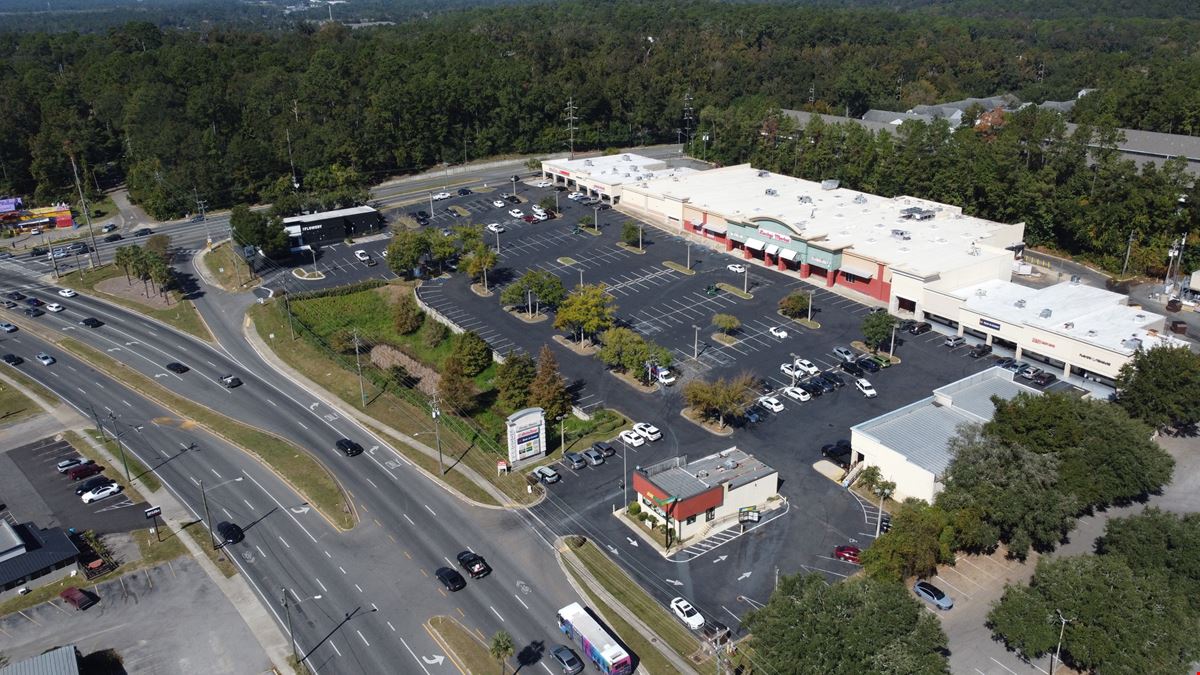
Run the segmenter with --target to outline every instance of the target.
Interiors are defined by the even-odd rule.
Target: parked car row
[[[76,456],[59,461],[56,465],[56,470],[67,478],[71,483],[75,483],[74,493],[85,503],[92,503],[119,494],[123,491],[123,487],[107,476],[100,475],[104,471],[104,467],[87,458]]]

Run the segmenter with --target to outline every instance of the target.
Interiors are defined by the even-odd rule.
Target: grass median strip
[[[445,649],[457,668],[464,673],[473,675],[491,673],[497,670],[497,661],[491,657],[488,646],[456,620],[446,616],[433,616],[425,625],[433,638]]]
[[[753,294],[745,292],[743,290],[725,282],[721,282],[715,285],[719,288],[740,298],[748,300],[754,298]]]
[[[144,375],[128,368],[104,354],[71,338],[60,341],[60,346],[73,352],[90,364],[138,392],[148,396],[182,416],[190,418],[210,431],[257,457],[287,482],[312,506],[339,528],[348,530],[355,525],[355,519],[344,492],[326,468],[306,451],[283,439],[241,423],[177,395]]]
[[[224,242],[215,247],[203,256],[203,262],[211,275],[224,290],[235,292],[241,290],[257,281],[250,273],[245,261],[232,250],[230,242]]]
[[[68,286],[78,283],[77,288],[85,288],[92,294],[136,312],[154,318],[175,328],[193,335],[207,342],[213,342],[213,338],[191,301],[183,299],[178,291],[168,291],[173,299],[173,305],[166,308],[156,308],[96,289],[98,284],[109,279],[125,276],[124,270],[114,264],[108,264],[80,274],[74,273],[62,276],[61,283]]]
[[[686,275],[692,276],[696,274],[696,270],[687,268],[686,266],[673,261],[664,261],[663,265],[668,268]]]

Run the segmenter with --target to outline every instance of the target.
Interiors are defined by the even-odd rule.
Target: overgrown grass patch
[[[237,291],[257,282],[257,278],[253,277],[245,260],[238,255],[233,249],[231,243],[227,241],[220,244],[203,256],[203,262],[212,277],[224,289],[228,291]]]

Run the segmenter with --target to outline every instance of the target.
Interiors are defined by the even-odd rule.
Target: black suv
[[[927,322],[919,322],[908,328],[908,332],[913,335],[921,335],[928,332],[932,329],[931,325]]]
[[[824,445],[821,449],[822,456],[829,459],[842,468],[848,468],[849,466],[852,453],[852,448],[850,442],[844,439],[840,439],[836,443]]]
[[[336,441],[336,448],[346,456],[351,457],[356,456],[362,453],[363,449],[361,445],[348,439],[343,438]]]
[[[877,361],[869,356],[864,356],[856,362],[859,367],[868,372],[875,373],[879,371],[881,367]]]
[[[166,364],[165,368],[168,370],[177,374],[182,374],[188,372],[189,368],[183,364],[176,362],[173,362]]]
[[[857,362],[851,361],[842,361],[839,365],[844,372],[856,377],[860,377],[864,374],[864,370]]]
[[[444,567],[438,569],[435,573],[436,576],[446,589],[452,592],[460,590],[466,586],[465,579],[456,571],[448,567]]]
[[[971,348],[968,354],[971,358],[980,358],[989,354],[992,352],[992,346],[985,344],[978,344]]]
[[[231,522],[222,521],[217,526],[217,531],[222,541],[222,546],[228,544],[235,544],[241,542],[244,538],[244,533],[241,527]]]
[[[90,328],[97,328],[105,324],[98,319],[91,317],[89,317],[84,319],[79,322],[80,324]]]
[[[592,444],[592,449],[597,451],[603,456],[607,457],[615,455],[615,448],[607,442],[600,441]]]
[[[22,357],[9,353],[3,355],[2,360],[7,364],[14,366],[20,365],[23,361]]]

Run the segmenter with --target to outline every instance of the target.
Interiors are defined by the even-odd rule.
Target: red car
[[[526,215],[521,219],[525,222],[531,224],[537,222],[537,219],[532,215]]]
[[[859,557],[861,553],[861,549],[855,546],[843,545],[835,548],[834,553],[834,558],[857,564],[861,563]]]

